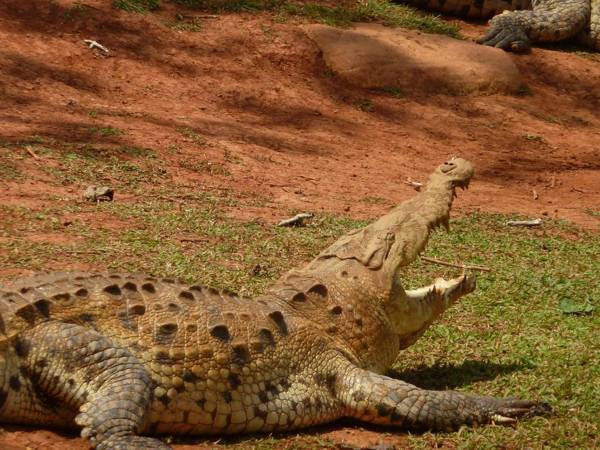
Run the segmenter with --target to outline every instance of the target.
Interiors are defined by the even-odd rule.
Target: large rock
[[[386,27],[375,24],[357,24],[353,29],[347,30],[321,25],[308,25],[303,27],[308,36],[315,41],[322,51],[326,64],[335,74],[352,84],[366,88],[394,88],[404,91],[441,92],[455,94],[464,94],[476,92],[489,93],[503,92],[515,93],[522,89],[522,81],[519,71],[509,55],[504,51],[440,35],[427,34],[416,31]]]

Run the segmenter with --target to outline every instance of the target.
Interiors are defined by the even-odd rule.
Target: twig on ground
[[[510,226],[514,226],[531,227],[540,226],[542,223],[542,219],[538,218],[530,220],[520,220],[510,221],[506,222],[506,225]]]
[[[412,187],[417,191],[420,191],[423,185],[424,184],[410,179],[409,177],[404,183]]]
[[[288,219],[283,220],[277,224],[278,227],[287,226],[304,226],[307,219],[313,218],[313,214],[309,213],[300,213],[293,217]]]
[[[36,154],[33,151],[30,146],[25,146],[25,149],[28,153],[36,162],[40,160],[40,157]]]
[[[88,255],[86,254],[93,255],[97,255],[104,254],[104,253],[109,250],[81,250],[67,249],[63,249],[62,252],[75,255],[81,254],[82,255]]]
[[[181,237],[180,242],[207,242],[210,241],[206,238],[182,238]]]
[[[85,41],[84,39],[84,43],[88,44],[88,47],[91,49],[97,48],[102,51],[106,54],[108,55],[109,53],[109,49],[104,46],[98,43],[97,41],[93,40],[86,39]]]
[[[474,265],[456,264],[444,261],[429,257],[424,256],[420,256],[421,259],[428,262],[446,266],[464,269],[465,270],[477,270],[481,271],[488,272],[492,271],[492,269],[484,266]]]

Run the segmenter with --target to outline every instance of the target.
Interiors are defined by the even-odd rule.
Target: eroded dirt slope
[[[5,141],[18,141],[34,135],[50,137],[65,143],[87,143],[92,127],[111,126],[126,133],[108,138],[112,143],[156,148],[174,177],[194,177],[177,165],[191,147],[181,142],[181,129],[192,129],[207,141],[202,151],[210,158],[223,161],[232,177],[205,176],[201,181],[263,194],[283,208],[346,212],[358,216],[370,216],[381,211],[381,203],[361,201],[366,198],[381,198],[392,204],[410,195],[412,188],[402,183],[408,178],[418,179],[449,155],[460,155],[476,162],[479,180],[465,202],[467,208],[566,218],[595,229],[600,221],[586,211],[598,207],[600,198],[600,59],[553,50],[535,49],[530,55],[514,56],[530,89],[521,96],[456,97],[363,91],[342,85],[325,67],[314,44],[296,27],[297,18],[279,24],[270,14],[231,14],[201,19],[201,32],[178,31],[166,26],[174,21],[175,10],[168,5],[159,14],[137,15],[111,9],[109,2],[89,1],[82,3],[63,0],[50,3],[24,0],[0,6],[2,126],[0,137]],[[10,183],[2,202],[34,201],[45,193],[44,186]],[[83,39],[96,39],[112,51],[108,59],[84,46]],[[478,35],[483,27],[466,25],[466,35]],[[266,216],[276,213],[264,210],[245,213]],[[168,150],[178,142],[183,151]],[[533,200],[533,189],[540,197]]]

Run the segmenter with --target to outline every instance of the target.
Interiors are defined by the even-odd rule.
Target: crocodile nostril
[[[441,170],[443,173],[447,173],[453,170],[456,166],[456,164],[452,162],[448,161],[442,164]]]

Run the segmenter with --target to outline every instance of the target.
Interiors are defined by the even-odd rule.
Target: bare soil
[[[325,66],[314,43],[296,26],[305,20],[293,17],[282,23],[269,13],[222,14],[201,20],[201,32],[178,31],[166,26],[175,21],[175,7],[168,4],[159,12],[141,16],[112,9],[109,1],[89,0],[84,2],[19,0],[0,4],[0,141],[14,143],[38,135],[71,145],[88,142],[91,127],[110,126],[125,132],[107,139],[114,144],[153,148],[174,180],[197,184],[202,189],[230,189],[241,195],[260,195],[271,200],[267,206],[229,212],[235,218],[261,218],[274,223],[294,210],[338,213],[356,217],[372,217],[414,193],[406,179],[422,181],[425,174],[450,155],[459,155],[474,162],[478,176],[468,196],[460,201],[460,213],[477,210],[566,219],[589,229],[599,229],[600,219],[590,212],[600,209],[600,57],[555,49],[534,49],[530,54],[513,56],[529,88],[520,96],[454,96],[380,92],[356,89],[339,81]],[[0,203],[36,207],[48,203],[48,186],[32,156],[25,179],[0,183]],[[88,448],[76,435],[10,427],[0,435],[1,448]],[[385,443],[403,447],[404,434],[384,435],[378,432],[339,427],[315,432],[325,439],[359,445]],[[200,151],[226,169],[230,176],[182,170],[179,163],[191,153]],[[69,198],[80,194],[73,186],[52,187],[52,194]],[[109,57],[84,45],[83,39],[94,39],[110,49]],[[480,35],[485,27],[459,22],[466,36]],[[183,130],[192,130],[205,140],[205,145],[195,145]],[[30,239],[59,240],[61,236],[31,236]],[[207,440],[199,448],[214,448]],[[119,227],[125,224],[109,223],[106,227]]]

